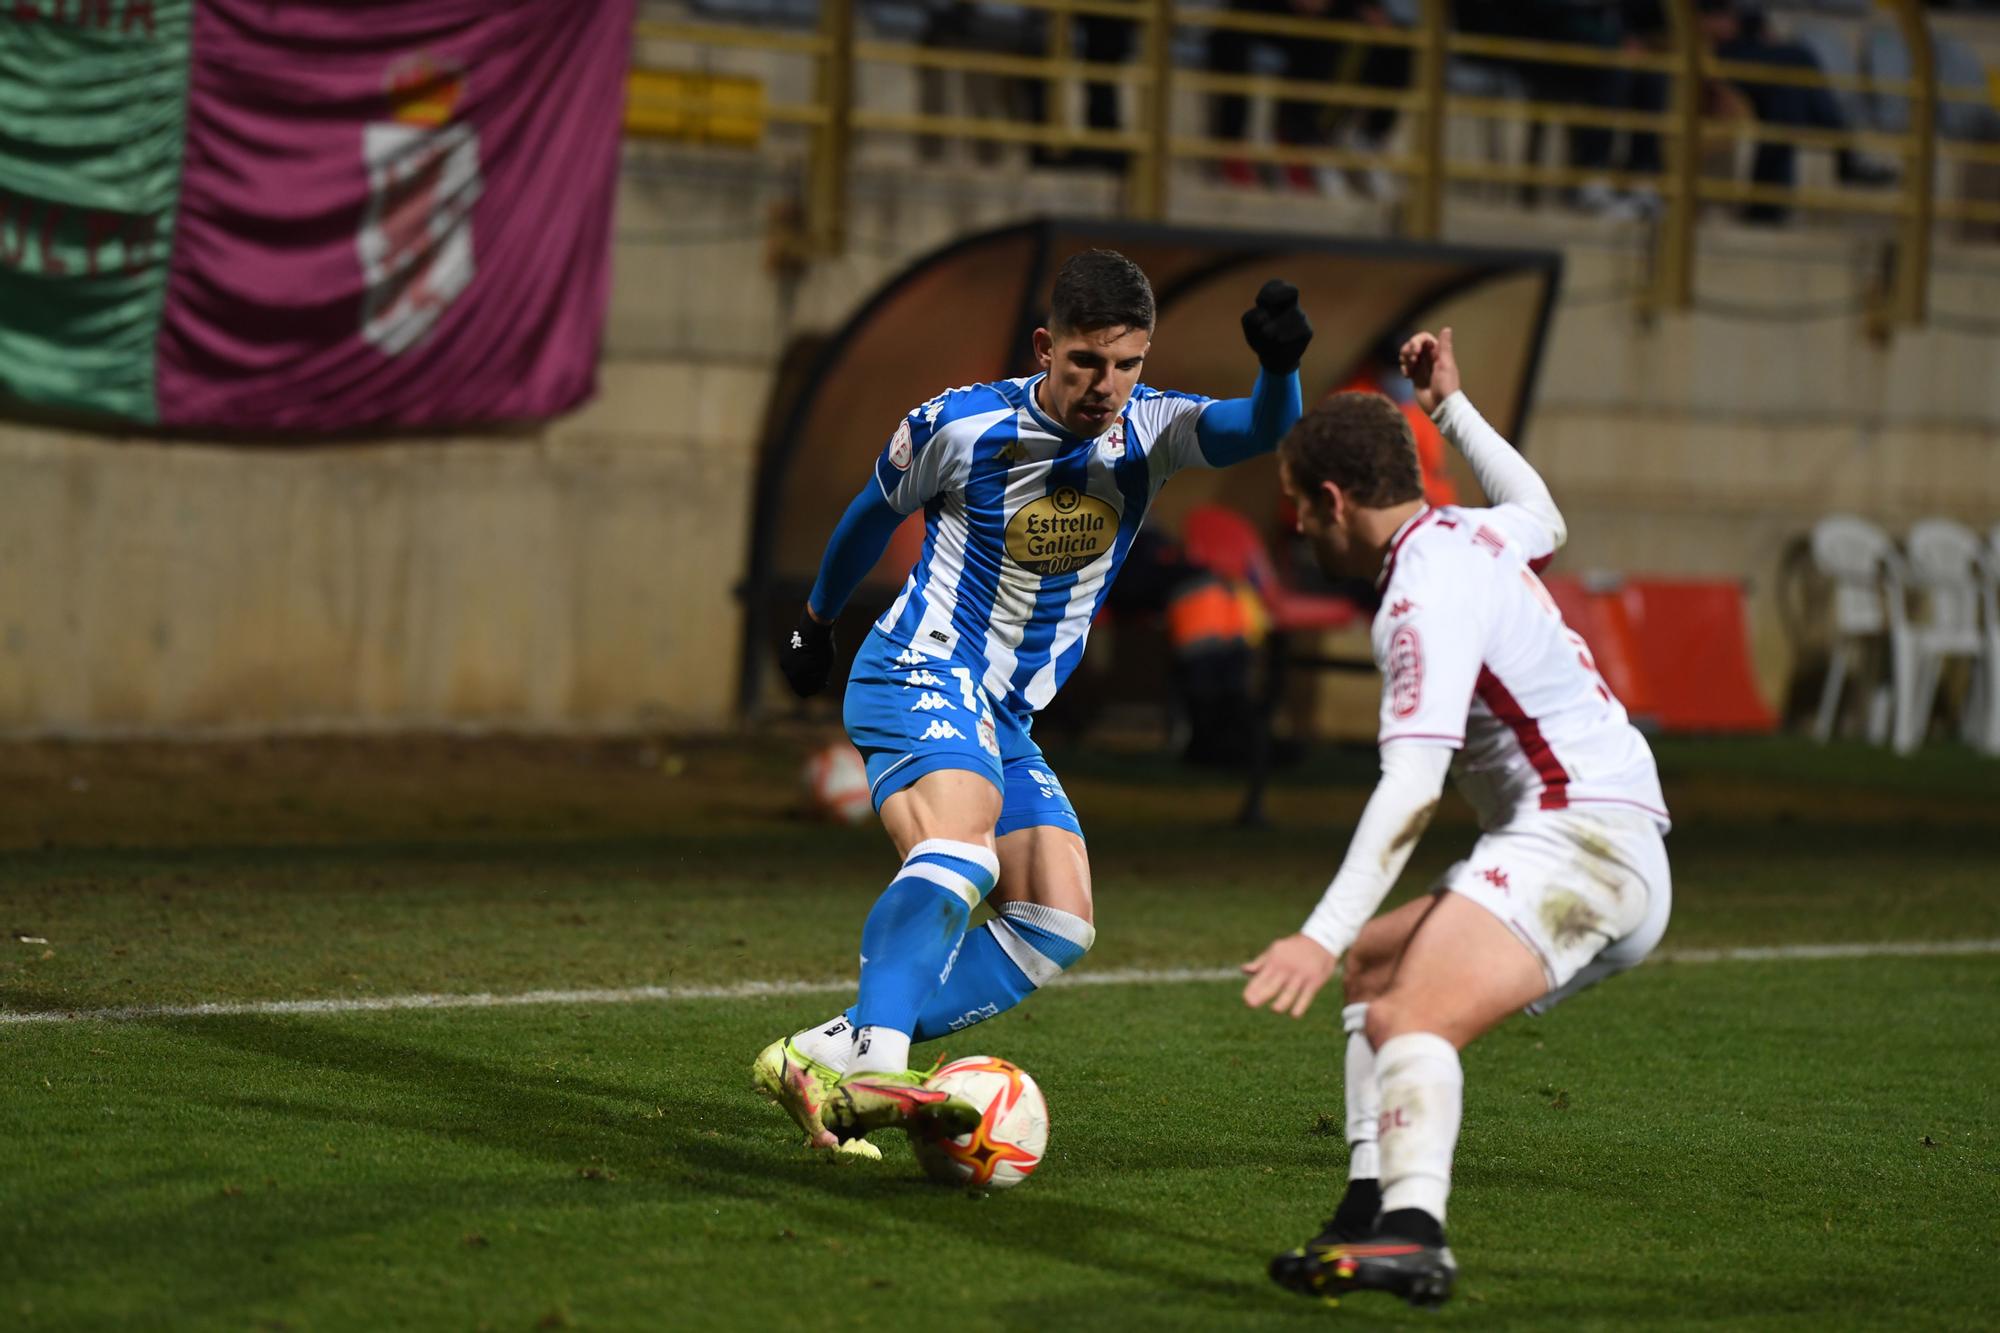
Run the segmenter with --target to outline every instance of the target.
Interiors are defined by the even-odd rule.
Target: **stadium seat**
[[[1898,691],[1894,747],[1899,754],[1914,751],[1925,738],[1945,663],[1956,658],[1971,662],[1976,678],[1986,670],[1982,601],[1989,594],[1982,541],[1969,527],[1951,520],[1933,517],[1914,524],[1905,543],[1909,589],[1921,595],[1921,614],[1909,623],[1912,669]]]
[[[1853,651],[1886,639],[1891,679],[1872,686],[1865,735],[1874,744],[1888,741],[1895,702],[1910,674],[1911,652],[1904,599],[1902,561],[1886,533],[1870,522],[1850,515],[1831,515],[1820,520],[1812,530],[1809,546],[1815,569],[1832,584],[1829,667],[1817,711],[1812,735],[1823,743],[1832,737]]]
[[[2000,524],[1996,524],[1989,534],[1981,563],[1981,611],[1983,619],[1983,654],[1981,668],[1975,673],[1971,698],[1969,702],[1967,737],[1975,747],[1988,755],[2000,755]]]
[[[1693,733],[1767,733],[1776,729],[1775,713],[1762,699],[1752,672],[1742,587],[1732,580],[1629,579],[1618,591],[1640,661],[1646,662],[1653,714],[1663,731]]]
[[[1271,764],[1272,726],[1290,668],[1353,672],[1373,672],[1373,658],[1349,658],[1293,653],[1291,635],[1341,629],[1366,621],[1366,611],[1350,598],[1296,590],[1281,576],[1254,524],[1235,511],[1215,504],[1192,508],[1183,522],[1183,547],[1190,560],[1228,578],[1243,580],[1256,590],[1269,619],[1264,680],[1257,704],[1250,773],[1239,821],[1249,825],[1263,822],[1262,800]]]

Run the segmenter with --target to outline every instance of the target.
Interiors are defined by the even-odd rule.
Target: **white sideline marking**
[[[749,999],[833,993],[852,990],[852,979],[813,981],[754,981],[715,986],[660,986],[532,991],[517,993],[424,994],[326,999],[217,1002],[179,1006],[136,1006],[84,1010],[0,1011],[0,1026],[91,1021],[123,1022],[149,1019],[242,1016],[318,1015],[413,1010]],[[2000,939],[1894,943],[1820,944],[1666,951],[1651,956],[1646,963],[1708,964],[1712,963],[2000,954]],[[1059,977],[1053,986],[1100,986],[1218,982],[1241,979],[1238,967],[1208,968],[1112,969]]]

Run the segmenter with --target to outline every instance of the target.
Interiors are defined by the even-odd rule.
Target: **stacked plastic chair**
[[[1889,666],[1889,680],[1871,682],[1865,734],[1873,744],[1890,741],[1900,700],[1913,673],[1914,650],[1906,614],[1903,562],[1888,534],[1874,524],[1852,515],[1830,515],[1820,520],[1811,533],[1810,548],[1815,568],[1832,586],[1830,662],[1815,718],[1813,736],[1822,743],[1832,738],[1839,715],[1841,697],[1853,668],[1853,658],[1878,643],[1885,644]]]

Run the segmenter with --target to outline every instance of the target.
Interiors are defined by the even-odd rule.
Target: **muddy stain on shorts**
[[[1564,888],[1551,891],[1540,905],[1539,915],[1552,940],[1559,948],[1574,944],[1588,935],[1605,935],[1602,918],[1578,893]]]

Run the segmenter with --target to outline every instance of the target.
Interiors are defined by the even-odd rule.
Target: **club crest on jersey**
[[[1388,670],[1391,711],[1396,720],[1406,720],[1415,715],[1420,709],[1423,665],[1420,637],[1415,626],[1406,624],[1397,629],[1392,639],[1388,656]]]
[[[910,466],[913,455],[912,426],[906,417],[898,426],[888,446],[887,457],[892,467],[899,471],[906,471]]]
[[[976,728],[980,747],[997,759],[1000,755],[1000,749],[997,739],[996,725],[990,711],[983,711]]]
[[[1051,494],[1034,500],[1018,509],[1006,528],[1006,543],[1009,556],[1024,569],[1042,575],[1070,573],[1084,567],[1110,549],[1118,528],[1119,514],[1107,501],[1064,485]]]
[[[1103,455],[1109,461],[1115,461],[1123,458],[1126,449],[1125,438],[1125,425],[1122,418],[1113,423],[1103,437]]]

